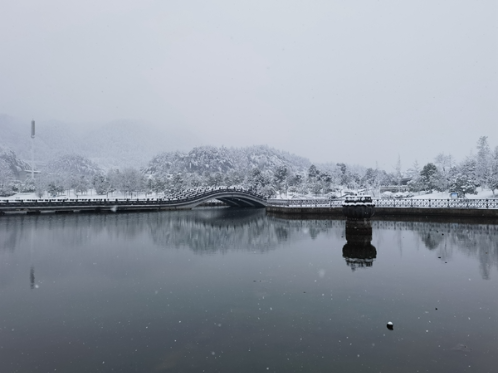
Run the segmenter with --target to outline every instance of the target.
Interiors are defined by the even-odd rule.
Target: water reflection
[[[201,209],[193,211],[185,211],[135,214],[131,213],[92,215],[88,214],[2,217],[0,221],[0,252],[9,253],[20,247],[27,247],[35,251],[40,242],[52,242],[53,249],[76,251],[88,245],[95,245],[104,239],[110,242],[150,239],[158,248],[187,248],[198,254],[226,253],[232,251],[269,252],[282,245],[322,237],[336,238],[343,241],[345,230],[347,243],[343,246],[342,255],[352,270],[360,267],[371,267],[378,251],[371,243],[372,236],[380,238],[384,231],[394,231],[399,235],[397,245],[403,245],[403,232],[413,232],[424,246],[444,261],[450,261],[455,251],[463,252],[468,256],[478,260],[482,277],[488,280],[492,268],[498,268],[498,224],[474,224],[450,222],[403,221],[372,221],[368,231],[358,235],[342,220],[290,220],[267,216],[263,209]]]
[[[129,214],[26,216],[0,218],[0,294],[2,301],[0,371],[58,371],[82,373],[98,371],[252,372],[269,371],[291,372],[362,371],[368,363],[372,370],[393,373],[409,361],[412,371],[455,372],[465,363],[480,371],[491,371],[495,355],[490,352],[498,332],[494,321],[498,305],[495,295],[498,279],[498,226],[479,224],[373,221],[365,227],[351,227],[343,220],[288,220],[265,216],[262,210],[201,210]],[[388,320],[396,325],[392,333],[385,330]],[[478,261],[482,275],[490,281],[479,281]],[[382,251],[378,259],[374,245]],[[459,358],[459,351],[469,355]]]
[[[383,230],[396,231],[400,233],[409,232],[414,232],[420,239],[426,248],[433,252],[435,256],[439,258],[443,261],[450,261],[455,251],[462,252],[467,256],[478,260],[480,272],[483,279],[489,279],[492,268],[498,269],[498,225],[494,224],[478,224],[447,222],[392,221],[374,221],[372,224],[374,231]]]
[[[33,234],[36,242],[46,241],[55,242],[59,246],[69,250],[74,250],[101,240],[103,235],[110,240],[121,240],[130,241],[146,237],[159,247],[188,248],[199,254],[240,250],[267,252],[288,241],[296,242],[310,237],[314,239],[320,235],[340,235],[331,228],[344,226],[342,221],[311,220],[297,221],[266,217],[264,209],[222,209],[200,209],[193,211],[179,211],[159,213],[134,213],[91,215],[86,214],[37,216],[17,216],[0,219],[0,251],[14,251],[16,247],[33,245]]]
[[[33,289],[35,288],[35,282],[34,267],[31,267],[30,270],[30,288]]]
[[[374,261],[377,256],[376,248],[371,244],[372,236],[372,226],[370,220],[347,220],[345,224],[346,239],[347,241],[343,248],[343,256],[346,261],[346,263],[354,272],[357,268],[372,267]]]

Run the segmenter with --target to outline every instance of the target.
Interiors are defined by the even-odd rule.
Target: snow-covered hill
[[[19,179],[23,177],[24,170],[30,169],[29,164],[19,159],[14,151],[0,146],[0,179],[4,180],[11,179]]]
[[[69,154],[55,158],[48,163],[41,171],[45,174],[50,174],[56,176],[64,175],[65,176],[75,175],[79,177],[83,176],[90,178],[101,173],[101,169],[95,163],[84,157],[76,154]]]
[[[273,170],[279,167],[285,167],[290,171],[295,172],[305,172],[311,165],[310,161],[305,158],[300,157],[265,146],[255,146],[243,148],[231,148],[206,146],[194,148],[187,153],[181,152],[164,152],[154,157],[149,163],[146,169],[147,173],[157,176],[164,176],[177,173],[191,173],[202,174],[206,172],[211,173],[215,172],[226,173],[230,171],[234,171],[242,174],[246,173],[255,168],[262,170]]]

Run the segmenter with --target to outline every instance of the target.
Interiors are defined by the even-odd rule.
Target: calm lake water
[[[127,214],[0,217],[0,372],[416,372],[496,372],[498,360],[498,225],[480,224],[374,221],[372,244],[377,250],[376,258],[362,259],[352,250],[345,251],[345,222],[340,220],[287,220],[266,216],[264,210],[199,209],[194,211]],[[386,323],[394,323],[394,330],[387,330]]]

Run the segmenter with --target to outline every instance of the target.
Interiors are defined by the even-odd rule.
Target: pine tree
[[[420,185],[422,189],[430,191],[434,190],[438,190],[438,170],[436,166],[432,163],[427,163],[420,172]]]
[[[318,176],[320,173],[320,172],[315,165],[311,165],[308,170],[308,181],[312,181],[311,182],[315,181]]]
[[[449,191],[452,192],[457,193],[459,198],[463,198],[467,194],[477,194],[477,188],[479,184],[476,175],[476,161],[471,158],[467,158],[461,165],[457,171],[453,175],[450,181],[450,186]]]
[[[286,166],[280,166],[275,169],[275,171],[273,177],[273,181],[276,189],[279,193],[288,191],[287,190],[287,179],[289,172]]]

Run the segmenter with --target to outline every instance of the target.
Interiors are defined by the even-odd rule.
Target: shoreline
[[[402,219],[412,217],[416,217],[423,219],[433,218],[472,219],[480,219],[491,220],[498,224],[498,209],[469,209],[447,208],[409,208],[397,207],[393,208],[381,207],[375,207],[375,214],[371,220],[394,219]],[[266,210],[268,214],[279,217],[302,218],[318,217],[325,218],[329,217],[345,219],[342,212],[342,207],[298,207],[276,206],[267,206]]]

